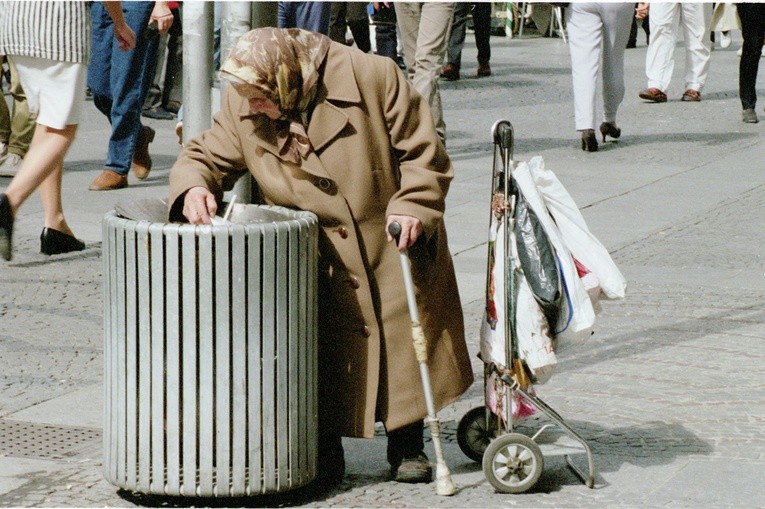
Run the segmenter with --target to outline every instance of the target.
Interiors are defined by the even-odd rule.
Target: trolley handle
[[[492,128],[494,143],[504,150],[509,150],[510,159],[512,159],[514,144],[514,130],[512,124],[506,120],[498,120]]]

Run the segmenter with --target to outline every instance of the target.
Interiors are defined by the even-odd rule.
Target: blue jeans
[[[92,39],[91,60],[88,72],[88,85],[92,92],[95,106],[106,116],[112,127],[105,168],[126,176],[130,169],[135,146],[142,127],[141,114],[143,103],[155,73],[158,38],[145,39],[144,35],[154,5],[153,1],[134,2],[122,2],[122,9],[126,22],[136,34],[136,47],[128,51],[121,51],[113,37],[113,23],[101,2],[93,2],[92,7]]]

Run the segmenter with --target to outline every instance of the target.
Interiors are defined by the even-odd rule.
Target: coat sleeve
[[[193,187],[201,186],[210,190],[220,202],[224,191],[232,188],[234,184],[247,170],[242,148],[242,143],[237,127],[239,121],[236,92],[230,86],[224,98],[221,110],[214,116],[211,128],[192,139],[182,151],[171,170],[169,179],[170,187],[170,220],[182,220],[183,198],[186,192]]]
[[[453,168],[444,146],[437,134],[429,106],[420,94],[413,89],[392,60],[388,59],[386,67],[385,114],[393,150],[399,162],[399,189],[388,203],[386,214],[407,215],[418,218],[422,222],[427,240],[436,231],[443,217],[446,196],[453,174]]]

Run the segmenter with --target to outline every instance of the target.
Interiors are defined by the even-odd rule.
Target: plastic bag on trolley
[[[541,156],[537,156],[528,161],[529,171],[549,213],[553,219],[563,241],[575,260],[596,277],[601,290],[599,297],[607,299],[621,299],[625,297],[626,281],[606,249],[589,230],[579,209],[570,195],[552,171],[545,168],[544,162]]]
[[[546,201],[536,184],[531,172],[530,163],[521,162],[513,173],[513,177],[529,206],[536,215],[555,251],[559,265],[563,291],[563,296],[555,325],[551,324],[556,350],[560,350],[571,344],[580,344],[587,340],[592,333],[597,309],[597,299],[592,299],[582,277],[590,274],[589,268],[580,263],[579,268],[555,221],[549,212]],[[588,283],[591,288],[597,288],[599,283],[593,281],[593,276],[589,276]],[[542,164],[541,157],[534,157],[535,165]],[[592,291],[593,295],[598,295],[600,291]]]

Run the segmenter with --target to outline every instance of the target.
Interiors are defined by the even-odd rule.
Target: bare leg
[[[45,217],[44,226],[50,228],[54,229],[71,236],[74,236],[64,217],[61,195],[63,171],[63,161],[57,164],[53,172],[44,180],[40,186],[40,194],[44,209]]]
[[[5,192],[14,215],[27,198],[39,187],[45,212],[45,226],[56,229],[67,234],[72,234],[64,218],[61,200],[61,186],[63,171],[63,160],[75,136],[77,125],[69,125],[61,130],[38,124],[35,131],[29,150],[24,158],[18,173],[11,182]]]

